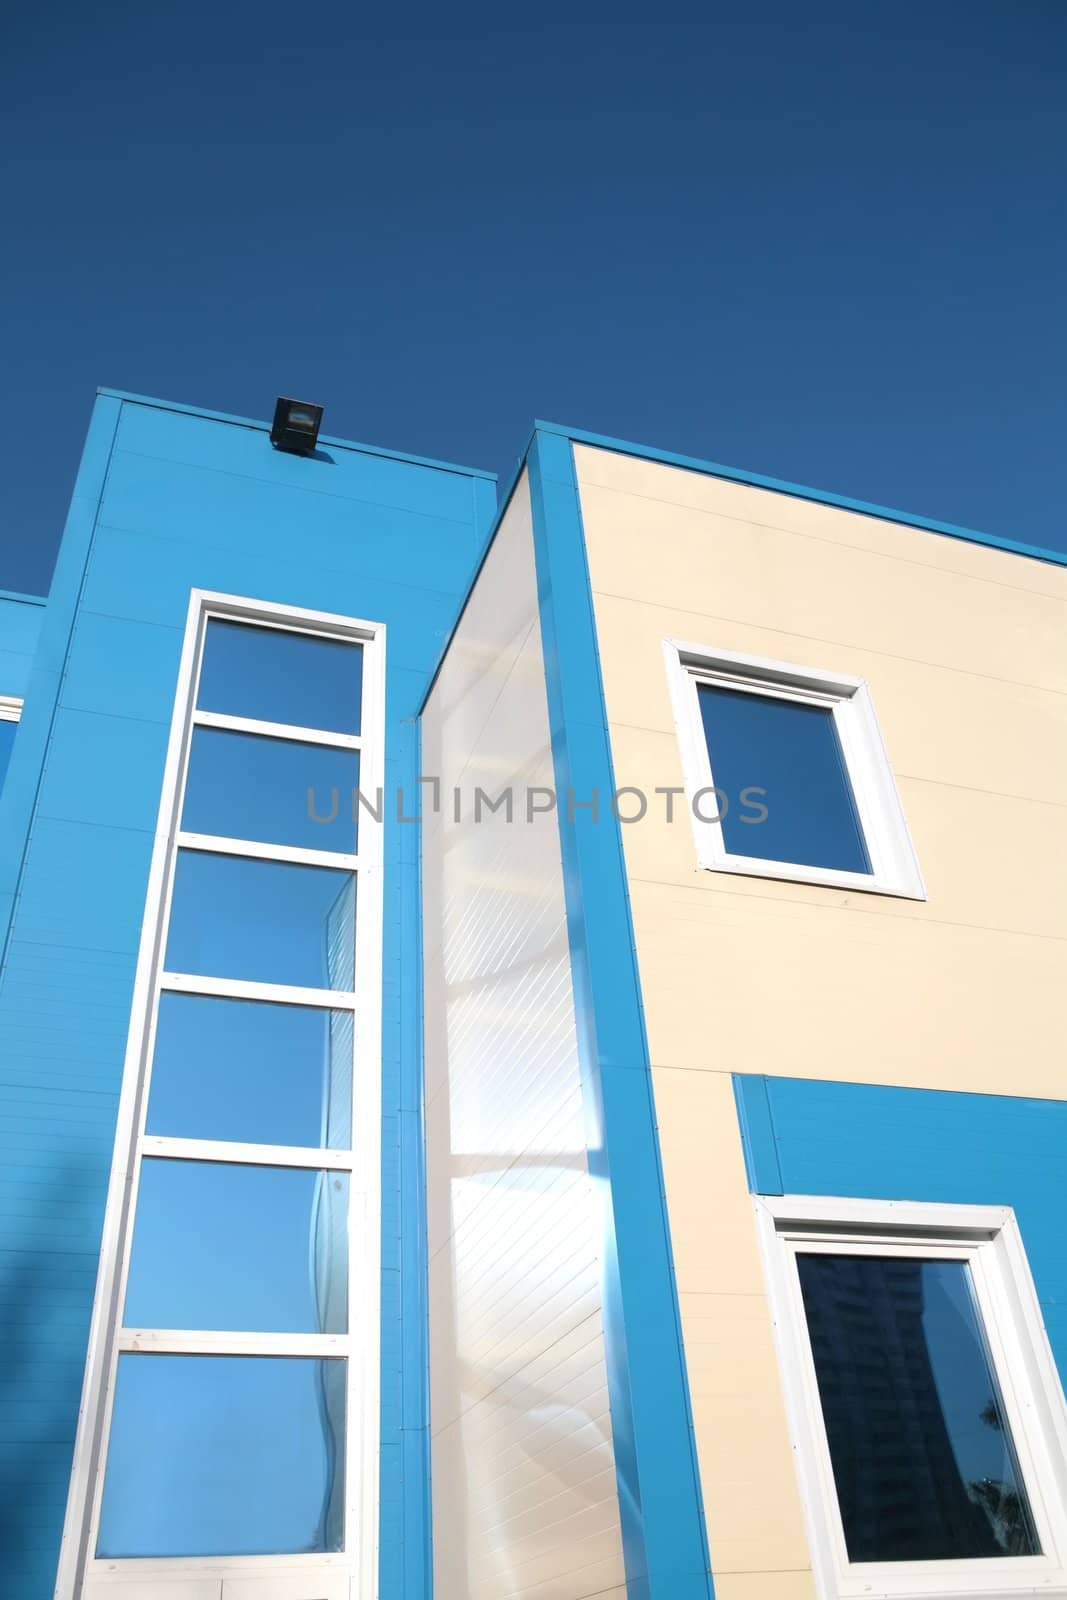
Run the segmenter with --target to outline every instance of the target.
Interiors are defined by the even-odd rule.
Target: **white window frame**
[[[791,1435],[820,1600],[927,1600],[943,1596],[1012,1600],[1022,1594],[1067,1594],[1067,1408],[1014,1213],[1010,1208],[798,1196],[758,1197],[755,1208]],[[968,1263],[1020,1470],[1043,1553],[1039,1556],[915,1562],[853,1563],[848,1560],[796,1261],[800,1250],[964,1260]]]
[[[868,686],[865,680],[762,657],[706,647],[686,641],[664,639],[663,647],[699,865],[705,869],[925,900],[926,891]],[[732,853],[727,849],[715,802],[707,798],[715,786],[697,690],[700,683],[823,708],[832,712],[872,871],[867,874]],[[729,796],[729,803],[737,805],[739,796]]]
[[[177,1600],[248,1600],[262,1589],[265,1600],[374,1600],[378,1593],[380,1362],[382,848],[384,811],[367,809],[384,790],[385,626],[374,622],[195,589],[191,593],[148,884],[86,1365],[55,1594],[56,1600],[145,1600],[172,1595]],[[345,1546],[341,1553],[110,1559],[95,1554],[118,1357],[131,1352],[297,1355],[348,1361],[345,1469]],[[342,1336],[124,1329],[122,1318],[141,1158],[167,1156],[350,1172],[348,1332]],[[155,1137],[144,1134],[158,997],[169,991],[315,1006],[355,1013],[352,1149],[344,1151]],[[178,848],[342,868],[356,874],[355,987],[349,992],[167,972],[163,961]],[[360,751],[360,790],[369,803],[360,809],[358,855],[256,843],[185,833],[179,828],[192,734],[196,726],[231,728]],[[356,737],[199,711],[196,702],[204,636],[214,618],[360,643],[363,647],[361,733]]]

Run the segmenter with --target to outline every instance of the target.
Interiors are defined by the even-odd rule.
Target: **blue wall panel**
[[[0,591],[0,696],[25,697],[43,616],[45,602],[42,598]]]
[[[387,783],[415,774],[417,744],[414,718],[491,520],[496,493],[489,478],[330,443],[313,460],[273,452],[263,429],[103,395],[97,404],[63,544],[0,819],[0,932],[15,905],[0,984],[0,1467],[0,1593],[45,1600],[52,1592],[76,1419],[138,944],[189,590],[197,587],[383,621],[387,624]],[[384,950],[382,1540],[383,1596],[423,1597],[427,1592],[425,1340],[421,1252],[417,921],[417,829],[399,824],[387,804]]]
[[[1067,1379],[1067,1251],[1063,1230],[1063,1197],[1067,1192],[1067,1102],[771,1077],[743,1079],[745,1100],[759,1084],[769,1105],[774,1151],[765,1144],[749,1169],[751,1185],[757,1192],[1012,1206],[1016,1214],[1061,1377]]]

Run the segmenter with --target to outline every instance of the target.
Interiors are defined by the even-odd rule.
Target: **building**
[[[1064,1066],[1067,557],[712,465],[538,423],[501,505],[489,475],[323,437],[309,454],[271,448],[267,426],[105,391],[97,400],[49,601],[0,596],[0,715],[22,714],[0,800],[3,1400],[0,1404],[0,1593],[33,1600],[733,1600],[1067,1594],[1067,1251],[1061,1220],[1067,1152]]]

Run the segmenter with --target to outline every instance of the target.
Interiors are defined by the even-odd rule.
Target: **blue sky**
[[[1063,204],[1067,14],[1059,0],[706,3],[665,8],[373,7],[332,0],[311,7],[242,0],[54,2],[7,17],[0,80],[3,162],[2,341],[8,414],[0,431],[0,588],[40,590],[47,582],[94,390],[102,384],[263,418],[280,391],[325,403],[327,432],[507,472],[535,415],[726,462],[1039,544],[1066,548],[1058,471],[1067,437],[1067,212]]]

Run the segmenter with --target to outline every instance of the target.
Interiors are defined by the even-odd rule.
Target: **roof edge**
[[[11,601],[17,603],[40,606],[46,606],[48,597],[25,592],[0,589],[0,601]]]
[[[544,421],[536,420],[534,430],[566,437],[573,443],[581,443],[805,499],[950,537],[1061,566],[1067,566],[1067,553],[1008,539],[1003,537],[932,519],[756,473],[661,449]]]
[[[122,402],[180,413],[257,431],[269,433],[271,423],[182,403],[169,401],[103,386],[96,390],[98,395],[113,398]],[[497,481],[497,474],[483,469],[473,468],[329,435],[321,434],[320,442],[329,446],[399,461],[468,477]]]

